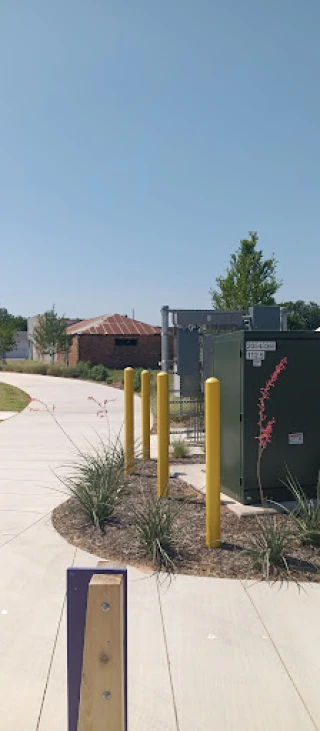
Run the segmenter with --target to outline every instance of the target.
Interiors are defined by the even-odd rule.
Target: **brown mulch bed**
[[[170,452],[169,457],[169,461],[176,464],[203,464],[204,473],[205,471],[205,467],[204,454],[191,454],[187,457],[181,458],[175,458]]]
[[[252,568],[252,560],[241,552],[250,546],[252,537],[257,531],[259,525],[255,516],[239,518],[224,506],[221,507],[221,547],[217,549],[208,549],[205,544],[205,505],[204,496],[177,479],[170,479],[170,502],[177,508],[176,527],[176,545],[175,570],[179,573],[228,578],[249,579],[261,579],[260,572]],[[79,511],[77,503],[73,497],[55,509],[52,516],[53,525],[60,534],[73,545],[104,558],[123,564],[129,564],[145,568],[154,568],[142,552],[134,530],[134,513],[150,495],[156,496],[156,463],[150,461],[131,475],[122,500],[116,508],[112,521],[106,525],[104,533],[87,523]],[[292,579],[298,581],[319,581],[320,573],[320,550],[314,550],[295,541],[287,559],[290,569]],[[280,570],[275,578],[287,580],[288,576],[285,570]],[[276,521],[292,521],[287,515],[276,515]],[[258,519],[264,521],[274,521],[273,517],[265,515]]]

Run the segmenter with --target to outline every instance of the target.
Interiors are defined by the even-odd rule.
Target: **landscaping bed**
[[[170,452],[169,459],[170,463],[179,464],[202,464],[204,473],[205,473],[205,467],[206,469],[204,455],[203,453],[197,454],[190,454],[189,456],[185,457],[176,457],[172,454]]]
[[[264,515],[257,520],[256,516],[239,518],[225,507],[221,506],[221,548],[207,549],[205,542],[205,507],[204,496],[191,487],[176,479],[170,479],[170,497],[168,504],[174,512],[175,551],[172,570],[179,573],[227,578],[248,579],[262,579],[261,570],[253,565],[252,558],[243,552],[251,546],[253,538],[261,533],[261,525],[267,526],[276,521],[278,525],[284,524],[289,529],[294,527],[292,518],[284,513],[276,516]],[[89,523],[79,509],[79,503],[72,497],[53,511],[52,520],[54,527],[67,541],[80,548],[99,556],[125,565],[129,564],[143,568],[156,569],[151,559],[147,557],[138,539],[135,522],[137,512],[155,496],[157,488],[156,463],[151,461],[145,464],[139,464],[128,480],[121,501],[116,505],[113,515],[105,525],[103,532]],[[277,568],[276,572],[270,574],[270,579],[305,581],[319,581],[320,573],[320,550],[303,545],[296,538],[291,544],[286,560],[290,575],[285,566]]]

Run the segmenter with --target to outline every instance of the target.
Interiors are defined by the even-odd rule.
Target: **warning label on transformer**
[[[289,444],[292,445],[303,445],[304,440],[304,436],[303,433],[290,433],[289,436]]]

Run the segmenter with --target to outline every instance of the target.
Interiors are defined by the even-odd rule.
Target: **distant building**
[[[92,365],[102,364],[108,367],[121,369],[129,366],[158,369],[161,358],[161,328],[152,326],[119,314],[105,315],[87,320],[81,321],[68,327],[66,332],[73,337],[68,360],[70,365],[74,365],[80,361],[90,361]],[[57,357],[61,363],[65,360],[62,354]]]
[[[6,359],[28,359],[28,335],[26,331],[18,331],[15,336],[15,340],[16,342],[15,346],[12,350],[8,351],[6,355]]]

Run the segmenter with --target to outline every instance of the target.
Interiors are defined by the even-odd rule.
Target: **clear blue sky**
[[[281,298],[320,300],[320,256],[319,233],[320,211],[320,0],[81,0],[2,0],[0,7],[0,84],[1,98],[0,215],[1,269],[0,304],[16,314],[33,315],[56,304],[59,314],[88,317],[114,311],[130,315],[134,307],[137,319],[158,323],[161,304],[189,308],[210,308],[209,288],[227,266],[230,254],[250,229],[257,230],[265,255],[274,252],[279,262],[279,274],[284,281]]]

